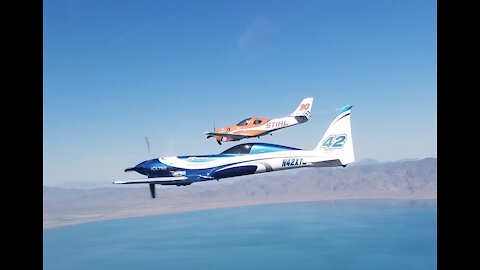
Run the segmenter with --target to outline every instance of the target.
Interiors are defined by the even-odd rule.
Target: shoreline
[[[352,197],[310,198],[300,199],[296,198],[290,199],[268,200],[261,200],[235,201],[227,202],[223,201],[203,203],[197,205],[171,206],[159,206],[147,207],[139,209],[122,209],[109,213],[96,213],[81,215],[65,215],[62,217],[49,217],[45,218],[45,212],[43,220],[43,230],[58,228],[77,225],[94,222],[114,220],[128,218],[143,217],[170,214],[192,212],[204,210],[218,209],[260,205],[302,202],[358,200],[370,200],[427,201],[437,200],[437,197],[412,197],[404,196],[394,197],[370,196],[360,197]],[[57,219],[64,218],[61,220]]]

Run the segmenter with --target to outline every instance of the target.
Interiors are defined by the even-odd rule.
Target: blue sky
[[[437,1],[424,0],[406,1],[175,1],[61,1],[44,0],[43,53],[43,110],[44,184],[53,185],[70,181],[109,181],[126,178],[123,169],[146,159],[161,156],[218,153],[238,143],[218,145],[211,139],[206,139],[203,132],[212,130],[214,121],[217,127],[233,124],[249,116],[273,118],[290,114],[304,97],[314,97],[312,117],[307,123],[280,131],[271,136],[241,142],[262,141],[308,149],[314,147],[336,114],[335,109],[353,103],[351,122],[356,159],[371,158],[384,161],[437,156]],[[150,139],[151,151],[149,156],[144,139],[145,135]]]

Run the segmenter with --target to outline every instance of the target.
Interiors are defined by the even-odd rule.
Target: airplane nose
[[[145,172],[147,168],[147,161],[145,161],[140,163],[134,167],[125,169],[125,172],[131,171],[135,171],[141,174],[145,174]]]

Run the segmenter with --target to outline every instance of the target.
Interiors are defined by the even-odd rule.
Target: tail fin
[[[298,107],[290,116],[296,117],[297,116],[302,116],[307,118],[307,120],[309,119],[311,110],[313,103],[313,98],[305,98]]]
[[[354,156],[352,136],[351,131],[350,114],[352,105],[347,105],[341,109],[337,116],[327,130],[314,150],[319,152],[324,157],[331,159],[338,159],[341,163],[341,165],[345,165],[354,162]]]

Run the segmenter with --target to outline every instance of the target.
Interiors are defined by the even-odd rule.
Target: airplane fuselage
[[[286,117],[271,119],[256,117],[247,118],[237,124],[218,129],[214,128],[214,132],[206,132],[207,138],[214,137],[219,144],[222,142],[237,141],[247,138],[251,138],[263,136],[270,134],[275,131],[284,128],[307,122],[310,116],[311,106],[312,108],[313,98],[305,98],[295,111]]]
[[[172,184],[179,185],[178,180],[170,182],[168,179],[172,177],[179,177],[184,178],[181,184],[189,184],[195,182],[205,181],[251,174],[303,167],[322,166],[337,166],[340,164],[328,162],[322,165],[317,153],[310,151],[263,143],[250,143],[239,145],[228,150],[232,152],[250,151],[246,154],[238,153],[223,153],[215,155],[203,155],[187,156],[165,157],[144,161],[131,169],[145,175],[150,178],[156,178],[159,184],[167,185]],[[161,181],[163,177],[167,181]]]
[[[232,135],[227,137],[225,136],[215,136],[217,141],[237,141],[246,138],[253,138],[267,135],[271,133],[280,129],[292,126],[308,121],[305,117],[295,117],[290,116],[286,117],[274,119],[269,120],[265,118],[250,118],[252,123],[245,126],[229,126],[224,128],[218,129],[213,132],[218,133],[222,133]],[[258,124],[252,124],[258,119],[264,120]]]

